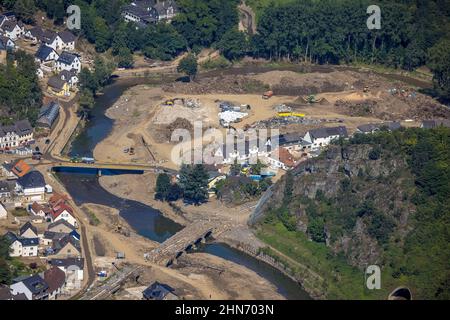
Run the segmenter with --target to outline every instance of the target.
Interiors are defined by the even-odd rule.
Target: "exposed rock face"
[[[324,233],[326,234],[326,244],[336,253],[344,253],[350,264],[361,267],[380,262],[382,258],[383,246],[380,240],[370,227],[373,222],[373,213],[366,214],[359,209],[366,203],[370,203],[372,208],[390,223],[393,227],[389,235],[389,239],[395,238],[401,243],[408,231],[408,218],[410,213],[414,211],[414,207],[407,199],[411,198],[411,188],[405,186],[413,186],[412,177],[405,159],[385,152],[376,160],[372,160],[370,155],[375,147],[370,145],[351,145],[343,147],[333,145],[321,157],[309,160],[301,164],[292,171],[292,199],[288,205],[290,216],[294,215],[297,219],[296,230],[307,233],[309,223],[304,204],[301,199],[310,199],[319,205],[325,201],[316,199],[319,193],[332,203],[332,208],[336,212],[331,219],[325,217]],[[288,174],[272,187],[273,196],[262,206],[265,212],[281,207],[286,200],[285,195],[287,186]],[[350,228],[341,228],[337,233],[336,224],[340,217],[345,220],[353,221]],[[348,187],[344,192],[343,183]],[[342,225],[346,225],[347,221],[341,221]]]

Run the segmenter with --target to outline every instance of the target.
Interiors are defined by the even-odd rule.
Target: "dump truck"
[[[262,98],[267,100],[268,99],[272,98],[274,94],[274,92],[272,91],[268,91],[264,93],[262,97]]]

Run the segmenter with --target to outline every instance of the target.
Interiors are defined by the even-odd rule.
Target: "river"
[[[183,228],[182,226],[163,216],[161,212],[139,202],[120,198],[110,193],[100,185],[95,170],[63,169],[56,173],[58,177],[72,197],[78,206],[87,203],[103,205],[117,209],[123,217],[138,234],[158,242],[162,242]],[[81,156],[92,156],[95,145],[106,138],[113,128],[114,122],[105,115],[106,110],[112,106],[128,88],[141,84],[157,85],[157,81],[143,78],[118,80],[104,89],[103,94],[96,99],[95,107],[92,111],[90,120],[83,130],[72,143],[69,154]],[[275,268],[248,255],[238,250],[221,243],[209,243],[200,250],[243,266],[255,272],[273,284],[281,295],[290,300],[301,300],[310,299],[309,295],[304,291],[300,285]],[[119,171],[102,171],[102,175],[115,174],[126,174]]]

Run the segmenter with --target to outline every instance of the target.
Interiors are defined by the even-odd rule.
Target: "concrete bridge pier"
[[[102,176],[102,169],[98,169],[97,176],[100,177]]]

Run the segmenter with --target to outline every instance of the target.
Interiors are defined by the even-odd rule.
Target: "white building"
[[[81,63],[80,56],[76,54],[70,53],[66,51],[64,51],[59,57],[57,61],[56,62],[56,70],[60,72],[64,70],[69,71],[75,70],[78,74],[81,70]]]
[[[23,238],[17,237],[13,232],[8,232],[5,236],[8,240],[10,244],[10,257],[37,257],[38,253],[39,239],[37,238]]]
[[[17,121],[14,125],[6,126],[0,126],[0,149],[9,149],[18,147],[27,143],[33,140],[33,129],[30,124],[28,120]]]
[[[46,300],[50,297],[48,292],[49,286],[40,275],[36,274],[31,276],[13,280],[14,282],[10,287],[13,295],[24,294],[28,300]]]
[[[51,214],[52,216],[52,220],[53,222],[57,222],[61,220],[65,220],[66,221],[73,226],[76,227],[78,226],[77,220],[75,219],[72,208],[65,204],[61,204],[53,208],[53,210]]]
[[[14,20],[10,19],[12,20],[4,21],[0,28],[2,32],[3,31],[4,35],[14,41],[20,38],[24,35],[25,31],[24,26],[20,21]]]
[[[67,258],[65,259],[54,259],[50,262],[52,266],[55,266],[65,272],[66,276],[66,281],[65,286],[67,290],[73,290],[80,289],[84,278],[84,258]]]
[[[341,127],[322,128],[311,130],[307,132],[304,138],[305,141],[311,144],[311,150],[314,151],[320,150],[321,148],[329,145],[332,141],[340,138],[344,138],[348,137],[347,129],[343,126],[339,126]]]
[[[32,171],[20,178],[16,182],[16,190],[17,194],[21,196],[24,202],[30,203],[37,202],[42,202],[45,198],[45,188],[46,184],[43,176],[40,172],[36,171]]]

